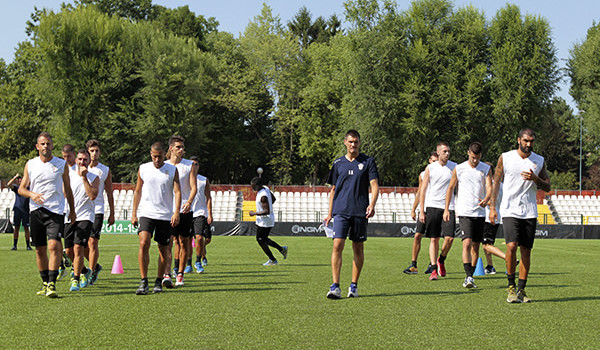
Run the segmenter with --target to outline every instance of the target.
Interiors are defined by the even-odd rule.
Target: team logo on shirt
[[[364,167],[364,164],[363,163],[359,163],[358,166],[359,171],[362,171]]]

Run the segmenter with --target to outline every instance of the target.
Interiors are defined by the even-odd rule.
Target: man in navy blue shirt
[[[360,136],[357,130],[349,130],[344,137],[347,154],[334,161],[327,181],[332,186],[329,197],[329,209],[328,216],[324,219],[326,227],[332,218],[334,233],[332,255],[332,272],[333,282],[327,294],[327,298],[334,299],[341,299],[341,291],[339,286],[342,261],[342,254],[347,236],[351,240],[354,254],[351,284],[349,288],[348,297],[358,297],[357,284],[364,261],[364,242],[367,238],[367,220],[375,214],[375,206],[378,196],[378,171],[373,158],[359,152]],[[369,185],[371,189],[371,199],[369,202]]]
[[[13,220],[14,229],[13,238],[13,248],[10,250],[17,250],[17,246],[19,235],[20,225],[22,224],[24,228],[25,237],[27,248],[27,250],[32,250],[30,245],[29,216],[29,199],[18,194],[18,190],[22,177],[17,173],[7,184],[8,187],[15,192],[15,202],[13,208],[14,215]]]

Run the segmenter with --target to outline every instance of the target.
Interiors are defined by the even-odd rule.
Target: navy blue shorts
[[[358,242],[363,242],[367,240],[367,225],[368,221],[366,217],[362,217],[339,215],[335,215],[333,225],[334,234],[334,238],[340,238],[345,239],[348,237],[351,241]]]
[[[30,227],[30,215],[28,211],[23,211],[19,209],[14,209],[13,224],[13,225],[18,226]]]

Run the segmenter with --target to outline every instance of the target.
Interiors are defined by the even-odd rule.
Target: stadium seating
[[[600,198],[596,196],[570,195],[551,195],[548,201],[549,208],[555,213],[555,219],[557,223],[568,224],[600,224]]]

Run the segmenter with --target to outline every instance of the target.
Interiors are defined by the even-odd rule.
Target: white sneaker
[[[477,286],[475,285],[473,277],[466,277],[464,283],[463,282],[463,287],[468,288],[476,288]]]
[[[178,276],[177,274],[175,286],[183,286],[184,284],[184,278],[182,274],[179,274]]]
[[[266,266],[274,266],[278,264],[278,261],[276,260],[274,261],[269,259],[269,260],[261,265]]]
[[[351,284],[348,289],[348,293],[347,297],[349,298],[356,297],[354,298],[358,297],[357,288],[356,286]]]
[[[332,284],[326,296],[330,299],[341,299],[341,290],[340,288],[335,286],[335,284]]]

